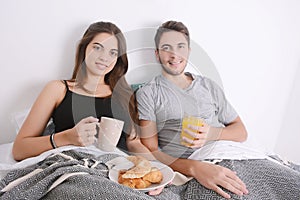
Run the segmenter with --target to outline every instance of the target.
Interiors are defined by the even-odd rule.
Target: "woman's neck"
[[[83,85],[82,86],[84,91],[88,93],[89,94],[93,94],[93,96],[100,97],[105,97],[111,95],[112,93],[110,86],[106,84],[104,80],[104,76],[102,77],[103,76],[99,77],[99,76],[97,77],[89,77],[85,80]]]

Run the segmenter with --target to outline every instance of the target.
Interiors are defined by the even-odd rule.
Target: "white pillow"
[[[24,122],[30,111],[30,108],[27,109],[23,110],[24,111],[17,112],[13,114],[12,115],[12,122],[16,130],[16,133],[17,135],[21,127]],[[55,132],[55,128],[53,123],[52,118],[51,118],[48,123],[47,126],[42,135],[50,135],[50,134]]]
[[[11,120],[16,130],[16,134],[18,133],[21,127],[30,111],[30,108],[26,109],[25,109],[22,111],[17,112],[12,114]]]

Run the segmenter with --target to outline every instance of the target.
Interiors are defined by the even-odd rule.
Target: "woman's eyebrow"
[[[100,43],[96,42],[92,43],[100,46],[103,48],[105,47]],[[110,50],[118,51],[118,49],[111,48],[113,49]]]
[[[95,42],[92,44],[100,45],[98,46],[104,47],[101,43]]]

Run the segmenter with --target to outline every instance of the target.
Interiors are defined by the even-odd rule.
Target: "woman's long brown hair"
[[[124,36],[120,29],[114,24],[110,22],[97,22],[90,25],[84,34],[77,47],[75,62],[75,66],[73,72],[72,77],[70,81],[74,83],[76,87],[83,88],[84,82],[86,75],[85,53],[88,45],[98,33],[108,33],[114,35],[118,41],[118,56],[117,61],[113,69],[109,73],[105,75],[104,79],[105,83],[109,86],[113,94],[112,96],[122,107],[129,115],[131,117],[130,122],[129,130],[126,131],[128,134],[136,132],[131,129],[138,124],[138,119],[136,105],[135,97],[132,91],[125,78],[125,75],[128,69],[128,62],[126,50],[126,41]]]

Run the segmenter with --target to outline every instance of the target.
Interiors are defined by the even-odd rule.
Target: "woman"
[[[124,131],[129,135],[136,136],[134,126],[136,118],[135,102],[133,94],[124,77],[128,67],[125,38],[117,26],[109,22],[98,22],[90,25],[84,34],[77,48],[76,57],[72,78],[64,81],[58,80],[49,82],[42,91],[36,100],[29,114],[19,132],[14,143],[13,150],[13,155],[16,160],[22,160],[29,157],[36,156],[50,149],[67,145],[86,146],[93,144],[96,140],[97,128],[101,116],[113,117],[125,121]],[[51,117],[55,126],[55,134],[45,136],[41,135]],[[123,131],[118,147],[126,150],[126,135]]]

